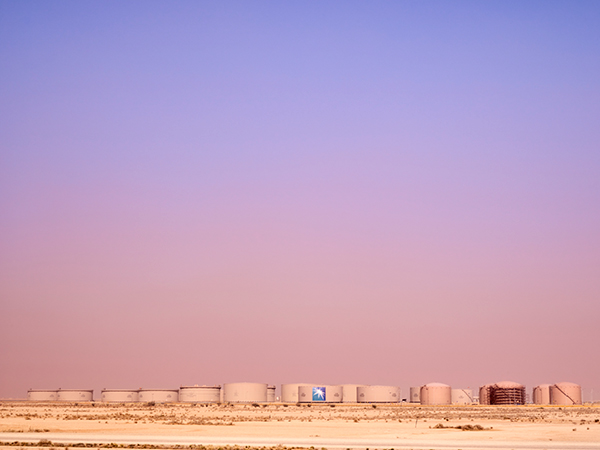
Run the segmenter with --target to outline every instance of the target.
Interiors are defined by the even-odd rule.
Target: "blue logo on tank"
[[[313,387],[312,390],[312,400],[315,401],[325,401],[326,399],[326,388],[324,387]]]

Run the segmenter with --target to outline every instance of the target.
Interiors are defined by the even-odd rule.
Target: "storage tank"
[[[525,386],[516,382],[504,381],[495,384],[491,386],[490,395],[490,405],[523,405],[526,401]]]
[[[423,405],[451,405],[451,386],[441,383],[429,383],[421,387],[420,394],[420,403]]]
[[[298,403],[298,388],[301,386],[310,386],[310,383],[290,383],[286,384],[281,384],[281,401],[284,403]]]
[[[479,390],[479,404],[484,405],[490,405],[491,403],[491,396],[492,384],[487,384],[482,386],[481,386]]]
[[[343,400],[343,388],[339,385],[306,385],[304,386],[299,386],[298,391],[298,403],[341,403]]]
[[[255,383],[241,382],[239,383],[227,383],[223,385],[223,401],[231,403],[262,403],[267,402],[267,391],[268,385],[264,383]]]
[[[473,391],[470,389],[452,389],[451,394],[452,404],[459,405],[469,405],[474,403],[473,395]]]
[[[409,402],[412,403],[420,403],[420,387],[410,387],[410,395]]]
[[[400,400],[400,388],[396,386],[380,386],[377,385],[373,386],[363,386],[357,388],[358,403],[398,403]]]
[[[179,402],[204,403],[218,403],[222,400],[220,398],[221,386],[200,386],[197,385],[193,386],[181,386],[179,390]]]
[[[542,384],[533,388],[532,395],[532,400],[534,404],[545,405],[550,405],[550,384]]]
[[[568,382],[562,382],[550,386],[550,404],[555,405],[581,405],[582,401],[581,386],[577,384]]]
[[[142,402],[169,403],[178,401],[179,393],[177,389],[139,389],[139,401]]]
[[[103,389],[101,392],[101,402],[118,403],[122,403],[139,402],[139,390],[115,389]]]
[[[32,389],[27,390],[27,397],[28,401],[57,401],[58,397],[58,390],[54,390]]]
[[[343,384],[342,387],[343,395],[342,395],[344,403],[358,403],[357,390],[358,387],[363,387],[366,385],[352,384]]]
[[[267,388],[267,402],[275,402],[276,400],[276,386],[272,385],[268,385]]]
[[[74,402],[85,401],[93,401],[93,390],[68,389],[59,389],[57,392],[57,401],[70,401]]]

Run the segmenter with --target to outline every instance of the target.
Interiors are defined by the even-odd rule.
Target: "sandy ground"
[[[456,407],[435,407],[404,405],[320,405],[304,406],[273,404],[263,406],[241,405],[209,405],[183,404],[149,405],[145,404],[109,405],[102,403],[53,403],[1,402],[0,407],[0,442],[38,442],[44,439],[71,445],[80,442],[166,445],[231,445],[344,448],[448,448],[600,449],[600,407],[585,406],[581,407],[492,407],[478,406]],[[454,427],[479,428],[484,430],[462,430]]]

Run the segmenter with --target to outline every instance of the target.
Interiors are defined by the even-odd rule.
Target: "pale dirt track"
[[[429,407],[398,405],[349,405],[287,406],[272,404],[267,406],[237,405],[218,405],[208,406],[185,404],[157,405],[133,404],[125,405],[6,402],[0,404],[0,442],[38,442],[43,439],[69,445],[84,443],[146,444],[167,446],[188,445],[222,446],[231,445],[259,447],[270,446],[333,448],[498,449],[600,449],[600,407]],[[484,431],[468,431],[452,428],[433,428],[439,424],[447,427],[482,426]]]

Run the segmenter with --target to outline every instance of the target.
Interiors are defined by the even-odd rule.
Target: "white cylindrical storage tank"
[[[275,402],[276,400],[276,386],[272,385],[268,385],[267,388],[267,402]]]
[[[545,405],[550,405],[550,384],[541,384],[533,388],[532,395],[532,401],[534,404]]]
[[[103,389],[101,392],[101,402],[120,403],[139,402],[139,390],[115,389]]]
[[[58,390],[54,390],[32,389],[27,390],[27,397],[28,401],[57,401],[58,397]]]
[[[550,404],[555,405],[582,405],[582,399],[581,386],[577,384],[568,382],[562,382],[550,386]]]
[[[281,384],[281,401],[284,403],[298,403],[298,388],[301,386],[308,386],[311,384],[305,383],[290,383],[286,384]]]
[[[57,392],[57,401],[71,401],[75,402],[82,401],[93,401],[93,390],[66,389],[59,389]]]
[[[342,394],[343,399],[343,403],[357,403],[358,401],[357,392],[357,388],[366,386],[367,385],[351,384],[342,384],[343,396]]]
[[[400,401],[400,388],[395,386],[363,386],[357,388],[358,403],[396,403]]]
[[[420,387],[410,387],[410,395],[409,402],[412,403],[420,403]]]
[[[470,389],[451,389],[451,400],[452,404],[465,405],[469,405],[474,403],[473,395],[473,391]]]
[[[421,387],[420,394],[420,403],[423,405],[451,405],[451,386],[441,383],[429,383]]]
[[[242,382],[240,383],[227,383],[223,385],[223,401],[231,403],[262,403],[267,402],[267,391],[268,385],[264,383],[254,383]]]
[[[307,385],[298,387],[298,403],[341,403],[343,400],[343,390],[342,386],[336,385]]]
[[[221,386],[195,386],[181,386],[179,390],[179,402],[205,403],[219,403],[221,400]]]
[[[178,389],[139,389],[139,401],[142,402],[169,403],[178,401],[179,393]]]
[[[479,404],[484,405],[490,405],[491,403],[491,390],[492,386],[491,384],[488,384],[481,386],[479,390]]]

